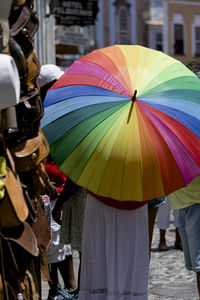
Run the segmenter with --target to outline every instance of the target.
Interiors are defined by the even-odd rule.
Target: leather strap
[[[13,8],[16,10],[21,10],[19,17],[18,17],[16,22],[12,25],[11,24],[10,33],[13,38],[19,34],[20,34],[27,39],[32,43],[33,41],[32,39],[36,32],[38,28],[39,24],[38,18],[35,16],[35,12],[26,5],[21,6],[15,7]]]

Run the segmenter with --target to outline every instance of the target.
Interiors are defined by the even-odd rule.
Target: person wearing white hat
[[[72,253],[71,246],[67,244],[60,243],[60,232],[61,226],[54,221],[52,217],[52,210],[55,204],[57,196],[52,197],[52,195],[44,195],[47,201],[45,201],[45,210],[50,223],[52,233],[52,237],[51,244],[47,252],[47,258],[49,266],[50,276],[51,282],[49,282],[50,289],[49,291],[48,300],[61,299],[73,299],[73,296],[66,291],[72,289],[75,290],[76,284],[73,267]],[[40,88],[41,97],[43,102],[49,88],[56,82],[58,78],[62,76],[64,73],[58,66],[51,64],[41,65],[40,73],[38,77],[38,84]],[[58,275],[58,270],[59,270],[64,282],[66,290],[59,284]],[[51,176],[49,173],[49,177],[51,181]]]
[[[61,77],[64,73],[59,67],[53,64],[44,64],[46,65],[42,65],[41,68],[40,73],[37,79],[38,84],[40,88],[40,91],[42,99],[44,100],[46,93],[51,86],[57,81],[57,79]]]
[[[43,86],[48,84],[55,80],[55,81],[63,75],[64,73],[59,67],[53,64],[44,64],[46,65],[42,65],[41,68],[40,73],[38,77],[38,83],[40,87],[44,87]]]

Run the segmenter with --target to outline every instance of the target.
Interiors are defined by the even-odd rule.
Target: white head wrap
[[[53,64],[45,64],[47,65],[42,65],[41,68],[40,73],[38,77],[38,84],[41,88],[42,87],[47,84],[54,80],[56,80],[61,77],[64,73],[59,67]]]
[[[10,106],[16,105],[19,101],[20,95],[20,82],[18,70],[15,63],[14,59],[10,55],[4,54],[0,54],[0,67],[1,71],[0,80],[0,109],[4,109]]]

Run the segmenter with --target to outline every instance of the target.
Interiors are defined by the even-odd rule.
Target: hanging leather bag
[[[45,162],[47,157],[49,153],[49,145],[44,135],[40,129],[37,134],[32,137],[20,142],[15,146],[11,148],[11,150],[15,163],[17,171],[21,174],[21,173],[26,176],[26,174],[31,177],[33,186],[35,190],[38,195],[42,193],[46,190],[47,186],[48,176],[45,170]]]
[[[14,163],[8,149],[7,150],[7,163],[6,172],[5,193],[4,197],[0,202],[0,224],[2,228],[9,228],[14,227],[20,225],[21,222],[25,221],[28,216],[28,208],[25,201],[19,178],[16,172],[14,167]]]
[[[11,152],[13,156],[13,158],[15,162],[16,168],[18,172],[27,172],[32,170],[36,168],[40,163],[42,161],[47,158],[47,157],[49,153],[49,145],[46,139],[41,130],[39,130],[37,134],[30,138],[20,142],[15,146],[11,148]]]
[[[15,37],[18,41],[22,41],[22,44],[25,40],[28,40],[32,45],[33,41],[33,37],[38,29],[39,25],[39,22],[37,16],[36,18],[36,13],[32,8],[25,4],[26,5],[13,6],[12,8],[13,10],[12,15],[16,16],[16,19],[10,19],[10,33],[12,37]]]

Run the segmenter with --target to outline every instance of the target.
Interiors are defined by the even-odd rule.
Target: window
[[[200,57],[200,27],[198,26],[196,27],[195,28],[195,55],[196,57]]]
[[[120,13],[120,31],[123,30],[127,30],[127,18],[126,14],[124,10],[121,10]]]
[[[156,35],[156,50],[162,51],[163,50],[162,41],[163,43],[162,34],[161,32],[157,32]]]
[[[181,24],[174,24],[174,54],[183,55],[184,53],[184,43],[183,39],[184,33],[183,25]]]
[[[172,44],[171,44],[173,48],[172,49],[173,54],[178,55],[186,55],[184,46],[185,47],[186,34],[185,33],[185,24],[183,16],[181,13],[178,12],[173,14],[172,29]]]
[[[195,57],[200,57],[200,14],[195,14],[194,17],[191,28],[191,38],[192,52],[192,56]]]
[[[117,26],[117,30],[116,34],[117,38],[116,39],[117,43],[127,45],[125,44],[130,44],[130,27],[129,23],[130,17],[129,13],[128,6],[123,4],[124,5],[120,5],[117,9],[116,20]]]

